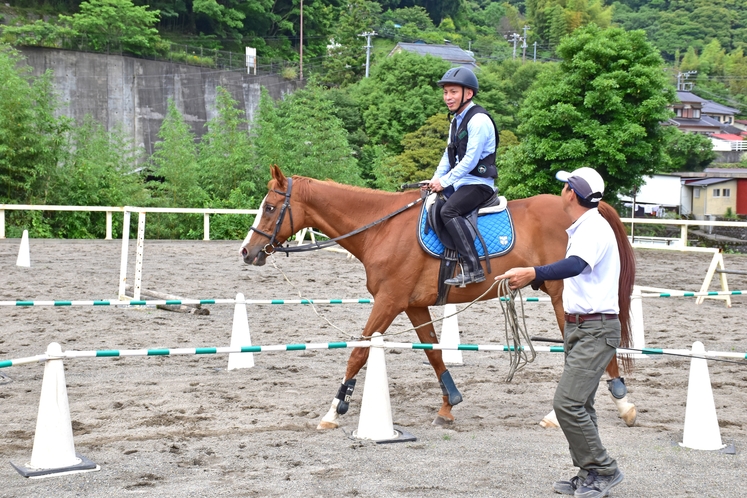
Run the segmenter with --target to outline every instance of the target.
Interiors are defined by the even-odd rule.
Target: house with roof
[[[451,63],[454,67],[459,66],[466,67],[473,70],[477,69],[476,60],[470,52],[464,50],[457,45],[445,44],[427,44],[423,42],[409,43],[399,42],[391,51],[387,56],[391,56],[404,51],[415,53],[422,55],[428,54],[435,57],[438,57]]]
[[[747,215],[747,169],[707,168],[702,172],[675,173],[681,177],[682,190],[680,214],[693,214],[696,219],[703,219],[710,215],[723,216],[729,208],[734,214]]]
[[[747,169],[707,168],[702,172],[684,172],[652,175],[643,178],[644,183],[633,196],[619,196],[626,207],[635,206],[635,217],[654,216],[660,217],[672,212],[684,215],[691,215],[698,219],[705,219],[711,216],[723,216],[729,208],[733,214],[747,215]]]
[[[711,101],[705,101],[701,110],[701,114],[716,120],[724,126],[733,126],[735,121],[735,115],[739,114],[740,110],[735,108],[730,107]]]
[[[669,120],[669,124],[675,125],[683,132],[697,133],[707,135],[720,132],[722,124],[719,120],[704,114],[703,111],[704,105],[710,102],[690,92],[684,91],[676,91],[678,102],[673,103],[671,107],[676,116]]]

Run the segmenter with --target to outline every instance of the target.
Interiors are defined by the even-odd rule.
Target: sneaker
[[[573,476],[570,480],[566,481],[556,481],[553,485],[553,489],[556,493],[568,495],[573,495],[577,489],[583,485],[583,479],[579,476]]]
[[[598,475],[596,471],[591,470],[582,486],[577,489],[573,495],[577,498],[599,498],[608,496],[612,487],[622,482],[624,477],[622,472],[618,469],[611,475]]]

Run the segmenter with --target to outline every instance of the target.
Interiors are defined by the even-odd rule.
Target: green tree
[[[402,140],[403,152],[393,160],[389,166],[387,182],[395,184],[408,183],[431,179],[433,174],[441,159],[447,142],[449,126],[448,116],[444,114],[436,114],[426,120],[425,124],[414,132],[406,134]]]
[[[713,39],[704,49],[699,59],[699,71],[707,75],[723,75],[724,71],[725,53],[718,39]]]
[[[728,84],[731,91],[735,94],[739,94],[747,96],[747,59],[742,48],[738,48],[727,55],[725,59],[725,74],[728,78]]]
[[[253,154],[250,138],[247,130],[248,124],[245,117],[245,111],[238,107],[238,102],[234,100],[229,92],[222,87],[218,87],[216,101],[217,115],[207,123],[208,133],[203,136],[199,149],[200,184],[209,197],[212,206],[231,200],[244,199],[234,207],[248,208],[253,196],[259,186],[253,180],[255,170],[251,167]]]
[[[80,3],[80,12],[71,16],[59,15],[59,22],[68,23],[70,27],[85,37],[96,52],[105,50],[109,47],[119,48],[137,55],[146,55],[155,53],[159,47],[160,38],[154,26],[159,20],[159,11],[148,10],[148,6],[135,6],[131,0],[88,0]]]
[[[667,167],[666,169],[670,171],[701,171],[715,160],[717,155],[713,150],[713,144],[708,137],[695,133],[684,133],[673,126],[667,126],[664,130],[665,150],[668,158]]]
[[[365,73],[366,51],[364,47],[364,39],[360,35],[365,32],[371,32],[378,22],[381,7],[378,3],[366,0],[352,0],[342,12],[333,37],[333,44],[329,51],[329,56],[324,59],[323,64],[325,71],[324,82],[335,85],[347,85],[360,79]]]
[[[697,71],[699,66],[699,59],[697,54],[695,50],[692,46],[689,46],[685,55],[682,60],[680,64],[680,71]]]
[[[188,125],[172,100],[169,98],[167,113],[158,132],[159,141],[155,145],[155,152],[151,157],[153,181],[149,183],[149,187],[153,192],[154,201],[158,205],[166,207],[202,207],[205,203],[207,195],[200,185],[200,171],[198,165],[198,152],[195,138]]]
[[[606,181],[606,197],[613,200],[617,191],[628,191],[640,184],[642,176],[654,173],[663,161],[664,144],[661,123],[671,115],[667,105],[674,100],[674,90],[667,86],[662,69],[663,61],[641,31],[627,32],[618,28],[603,30],[595,25],[589,25],[575,31],[561,43],[558,52],[562,59],[556,70],[543,73],[525,100],[519,115],[522,122],[518,130],[522,140],[521,144],[508,150],[503,157],[499,180],[501,189],[507,196],[518,197],[559,190],[553,175],[560,169],[572,170],[582,166],[590,166],[598,170]]]
[[[371,72],[371,77],[362,80],[350,88],[351,95],[359,102],[362,111],[366,134],[376,143],[385,145],[395,154],[402,151],[401,141],[405,134],[417,130],[430,116],[443,111],[444,107],[440,89],[436,83],[450,67],[449,63],[441,59],[429,55],[423,56],[407,52],[401,52],[380,62]]]
[[[120,130],[108,131],[100,123],[88,115],[71,130],[66,154],[50,177],[50,187],[46,203],[59,205],[100,206],[145,205],[149,201],[140,176],[135,170],[143,150],[133,146],[131,138]],[[104,236],[104,213],[77,212],[73,213],[50,213],[48,221],[52,233],[55,237],[76,238],[99,238]],[[115,219],[113,229],[121,230],[121,219]]]
[[[220,4],[215,0],[193,0],[192,5],[192,11],[198,18],[197,23],[204,18],[210,25],[211,31],[221,37],[226,37],[230,36],[237,39],[241,38],[240,30],[243,26],[243,21],[246,16],[243,12],[234,8]]]
[[[52,90],[50,70],[37,79],[30,78],[30,68],[24,64],[18,52],[6,45],[0,45],[0,112],[0,202],[19,203],[44,203],[49,193],[49,180],[65,150],[65,136],[69,126],[69,119],[55,117],[57,102]]]
[[[563,35],[569,34],[581,27],[591,23],[604,28],[610,26],[613,12],[613,6],[605,6],[603,0],[526,0],[527,20],[533,28],[533,35],[543,40],[549,40],[553,43],[557,43]]]
[[[331,179],[342,183],[358,185],[363,184],[353,151],[347,139],[347,133],[341,120],[335,116],[330,100],[324,97],[325,90],[311,83],[304,89],[297,91],[278,102],[273,102],[267,91],[263,89],[260,105],[258,120],[254,127],[256,150],[256,158],[255,163],[266,177],[269,166],[275,164],[281,167],[286,174],[296,174],[321,179]]]

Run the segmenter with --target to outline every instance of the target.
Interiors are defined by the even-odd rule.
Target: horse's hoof
[[[634,427],[637,417],[637,411],[635,405],[631,405],[629,409],[624,413],[619,416],[621,417],[628,427]]]
[[[337,429],[340,425],[337,423],[325,421],[323,420],[318,424],[317,429],[318,430],[324,430]]]
[[[554,410],[545,416],[539,424],[542,428],[559,428],[559,423],[557,417]]]
[[[432,425],[441,427],[445,427],[450,426],[454,424],[454,420],[446,418],[440,415],[439,415],[433,420]]]
[[[542,427],[545,428],[558,428],[559,426],[553,421],[546,418],[542,418],[544,419],[538,424]]]

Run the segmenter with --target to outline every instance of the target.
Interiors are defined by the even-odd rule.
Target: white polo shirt
[[[569,238],[565,257],[577,256],[584,260],[588,265],[581,274],[564,280],[563,303],[565,312],[571,314],[592,314],[596,313],[615,314],[619,313],[618,292],[620,269],[620,259],[615,235],[610,225],[599,213],[597,207],[587,211],[566,230]]]

